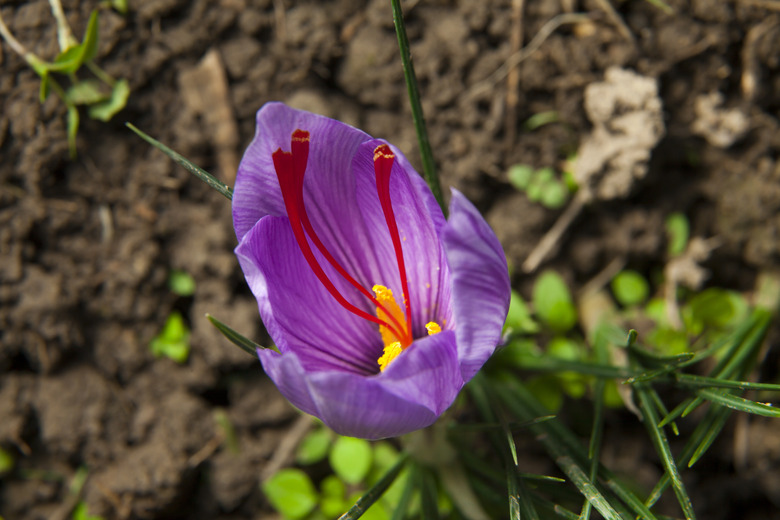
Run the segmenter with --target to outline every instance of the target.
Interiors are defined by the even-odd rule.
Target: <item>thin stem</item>
[[[64,13],[60,0],[49,0],[52,13],[56,21],[59,47],[62,52],[79,43],[73,36],[71,30]]]
[[[409,44],[404,22],[400,0],[391,0],[394,24],[397,36],[406,83],[412,111],[413,119],[419,143],[423,167],[423,175],[446,217],[447,209],[444,203],[439,178],[436,170],[432,151],[427,132],[419,91],[418,84],[412,61]]]
[[[95,64],[92,60],[85,62],[85,64],[90,71],[99,79],[108,85],[112,87],[116,84],[116,79],[107,73],[101,68]]]
[[[12,34],[2,18],[2,14],[0,12],[0,34],[3,38],[9,45],[12,49],[15,52],[29,62],[27,56],[31,54]]]

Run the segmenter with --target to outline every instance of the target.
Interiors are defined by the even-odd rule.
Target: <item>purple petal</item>
[[[448,222],[444,230],[442,238],[452,277],[452,303],[456,325],[458,352],[463,380],[468,382],[496,349],[508,309],[510,297],[510,284],[506,260],[500,244],[495,234],[476,208],[459,192],[453,189]]]
[[[450,302],[450,285],[449,272],[439,236],[446,223],[440,208],[428,187],[399,150],[391,147],[396,157],[390,179],[390,196],[401,240],[409,287],[415,337],[426,335],[424,325],[430,321],[435,321],[444,327],[452,322]],[[378,197],[373,162],[373,151],[378,145],[386,143],[380,139],[364,142],[359,148],[352,165],[357,183],[357,201],[375,253],[376,269],[383,277],[372,282],[391,287],[400,305],[402,290],[398,266],[389,231]]]
[[[305,260],[293,235],[288,218],[266,216],[245,234],[235,251],[248,283],[257,300],[261,316],[268,331],[282,353],[295,352],[307,370],[339,369],[367,375],[377,372],[377,358],[381,355],[382,343],[378,331],[378,326],[355,315],[340,306],[315,275]],[[320,262],[336,287],[351,302],[368,301],[329,268],[326,263]]]
[[[280,355],[268,349],[259,353],[265,370],[288,400],[298,408],[317,417],[339,434],[372,439],[401,435],[430,425],[451,405],[463,385],[459,374],[455,334],[449,330],[418,340],[393,361],[383,373],[368,377],[339,371],[310,372],[305,370],[296,356],[288,354]]]
[[[265,104],[258,112],[256,135],[244,154],[238,170],[232,204],[234,225],[239,241],[264,215],[286,216],[282,197],[272,160],[272,153],[278,149],[289,151],[292,132],[297,129],[309,131],[312,137],[310,147],[306,184],[308,200],[313,197],[322,197],[329,202],[325,207],[312,207],[310,211],[311,221],[317,220],[345,222],[355,217],[354,202],[354,183],[350,170],[351,161],[359,144],[372,138],[361,131],[343,123],[318,115],[290,108],[281,103],[274,102]]]

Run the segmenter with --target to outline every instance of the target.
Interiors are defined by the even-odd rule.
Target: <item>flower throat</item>
[[[391,238],[400,276],[405,312],[400,309],[390,289],[381,285],[373,285],[374,295],[355,280],[339,263],[327,249],[314,230],[305,209],[303,193],[304,177],[308,161],[310,135],[308,131],[297,129],[292,133],[290,153],[280,149],[273,152],[272,157],[287,213],[295,239],[306,261],[320,282],[342,307],[361,318],[379,325],[379,329],[384,345],[383,355],[378,359],[380,370],[384,370],[392,360],[413,342],[411,303],[401,241],[391,201],[389,182],[395,157],[388,145],[382,144],[374,149],[373,160],[378,197]],[[376,316],[368,313],[352,304],[338,291],[319,264],[310,245],[309,240],[336,271],[376,307]],[[428,333],[435,334],[441,330],[437,323],[431,322],[425,325]]]

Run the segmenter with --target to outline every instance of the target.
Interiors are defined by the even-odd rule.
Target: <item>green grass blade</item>
[[[644,373],[627,368],[597,363],[575,361],[560,359],[549,357],[541,357],[533,360],[524,360],[522,368],[527,370],[560,372],[567,371],[572,371],[580,374],[609,379],[625,379],[642,375]]]
[[[392,515],[391,520],[404,520],[406,513],[410,506],[415,489],[415,486],[418,481],[418,476],[416,475],[417,467],[416,465],[410,465],[410,471],[406,479],[402,493]]]
[[[608,520],[622,520],[621,516],[590,480],[587,475],[569,452],[569,447],[556,436],[550,429],[553,424],[557,424],[558,420],[552,420],[534,425],[530,428],[537,436],[540,441],[559,467],[575,485],[583,496]],[[516,393],[509,395],[496,386],[505,405],[518,415],[520,420],[529,420],[539,410],[530,410],[521,404],[520,400],[527,396]],[[543,408],[539,402],[538,406]]]
[[[438,497],[437,485],[433,473],[426,468],[421,467],[419,471],[419,487],[421,494],[421,511],[423,520],[438,520],[439,518],[437,501]]]
[[[439,178],[436,169],[432,151],[428,136],[422,107],[420,99],[419,87],[413,65],[400,0],[391,0],[394,24],[400,51],[403,69],[412,111],[413,120],[418,139],[422,161],[424,177],[446,217],[447,209],[443,199]]]
[[[199,167],[184,157],[145,133],[130,123],[129,122],[125,125],[140,137],[153,146],[161,151],[181,166],[204,182],[210,187],[218,192],[230,200],[232,200],[232,189],[208,172]]]
[[[673,457],[664,431],[658,427],[658,418],[656,414],[656,409],[647,389],[641,385],[637,385],[633,388],[638,398],[644,421],[646,427],[667,474],[670,476],[672,485],[682,510],[687,520],[695,520],[695,516],[690,498],[683,483],[676,463]]]
[[[658,412],[664,416],[668,416],[669,413],[665,405],[657,393],[654,388],[649,388],[648,392]],[[670,425],[675,436],[679,436],[679,430],[675,422],[671,421]]]
[[[771,391],[780,392],[780,384],[758,383],[743,381],[736,381],[696,375],[690,374],[676,374],[676,379],[678,383],[687,387],[722,388],[740,390]]]
[[[680,464],[687,464],[689,468],[709,447],[718,435],[724,426],[731,412],[726,408],[718,406],[713,406],[707,412],[687,441],[679,458]],[[656,503],[670,483],[669,475],[665,473],[661,478],[649,495],[645,503],[649,507]]]
[[[736,410],[757,415],[775,418],[780,417],[780,409],[776,408],[769,404],[764,404],[727,393],[706,389],[701,389],[696,392],[700,397],[726,407]]]
[[[550,412],[521,384],[515,380],[507,380],[505,386],[495,385],[496,389],[508,408],[518,415],[520,420],[529,419],[536,415],[545,415]],[[559,421],[556,419],[537,424],[530,429],[545,442],[554,442],[558,445],[563,446],[578,462],[583,468],[589,464],[586,450],[580,444],[578,438]],[[632,491],[625,487],[612,472],[603,466],[599,464],[599,476],[610,490],[632,510],[633,514],[624,511],[621,504],[612,502],[613,506],[621,509],[622,517],[628,518],[639,517],[645,520],[657,520],[657,518]]]
[[[382,478],[375,484],[345,513],[338,520],[355,520],[361,517],[385,492],[393,483],[403,469],[408,460],[408,454],[402,454],[400,458]]]
[[[216,318],[206,313],[207,318],[218,331],[226,338],[241,349],[254,357],[257,357],[257,350],[270,348],[279,351],[274,347],[263,347],[242,335]]]

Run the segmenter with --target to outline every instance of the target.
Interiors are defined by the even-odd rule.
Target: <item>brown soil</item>
[[[208,311],[251,337],[263,340],[263,328],[232,252],[235,242],[228,202],[133,135],[121,124],[128,120],[229,182],[242,149],[254,133],[254,112],[266,101],[279,100],[346,121],[395,143],[420,164],[387,0],[272,1],[268,0],[131,0],[128,16],[102,11],[98,62],[112,75],[129,79],[132,91],[128,107],[108,125],[82,117],[76,161],[68,158],[63,104],[54,97],[38,104],[38,79],[5,44],[0,55],[0,334],[0,445],[18,456],[17,470],[0,479],[0,514],[7,519],[65,518],[73,503],[66,484],[81,465],[91,472],[83,493],[91,513],[113,518],[259,518],[270,511],[256,483],[297,416],[263,375],[259,364],[223,339],[202,316]],[[532,203],[508,184],[505,169],[514,163],[559,167],[594,128],[583,102],[587,85],[603,81],[608,67],[617,66],[657,80],[665,131],[644,171],[625,194],[588,203],[547,264],[579,286],[617,257],[648,273],[665,262],[664,216],[679,210],[690,218],[694,236],[720,236],[721,245],[708,264],[713,284],[749,291],[758,271],[776,268],[780,252],[780,15],[757,0],[669,0],[676,13],[669,15],[641,0],[612,2],[625,25],[622,29],[595,0],[528,1],[522,17],[523,44],[528,44],[552,18],[567,11],[588,13],[591,18],[559,26],[518,67],[517,104],[507,97],[506,78],[492,76],[512,53],[513,16],[510,0],[424,0],[407,4],[407,23],[433,147],[444,184],[459,188],[484,211],[517,267],[560,214]],[[735,467],[730,434],[686,478],[701,519],[779,518],[777,425],[776,424],[750,420],[735,429],[756,442]],[[46,0],[3,2],[2,16],[23,44],[47,59],[57,54],[54,26]],[[193,328],[191,359],[184,365],[153,357],[147,346],[173,308],[182,311]],[[622,472],[659,476],[648,446],[624,450],[613,442],[609,455]],[[193,298],[178,298],[166,286],[167,274],[174,268],[192,273],[198,285]],[[213,414],[223,409],[236,429],[241,451],[238,457],[223,448]],[[63,2],[75,34],[81,34],[96,0]],[[531,115],[555,110],[560,121],[528,132],[523,124]],[[697,109],[713,92],[722,95],[722,104]],[[515,284],[526,292],[532,278],[517,274]]]

